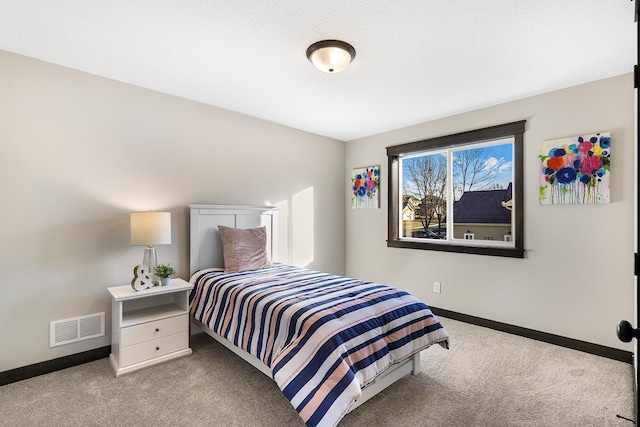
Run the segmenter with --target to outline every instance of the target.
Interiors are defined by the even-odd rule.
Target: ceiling
[[[636,61],[637,37],[633,0],[488,0],[478,1],[406,0],[399,2],[384,0],[137,0],[0,0],[0,49],[242,113],[317,134],[346,141],[516,99],[631,72]],[[356,59],[340,74],[326,74],[316,70],[304,55],[309,44],[325,39],[341,39],[356,47]]]

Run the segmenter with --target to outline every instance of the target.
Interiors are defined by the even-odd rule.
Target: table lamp
[[[137,212],[130,214],[131,238],[131,245],[139,245],[146,246],[143,259],[143,264],[149,267],[154,285],[158,284],[158,279],[154,272],[157,265],[157,257],[154,245],[165,244],[171,244],[171,212]]]

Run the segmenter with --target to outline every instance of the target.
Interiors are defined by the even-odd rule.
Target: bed
[[[310,426],[335,426],[343,416],[404,376],[418,373],[420,368],[420,351],[434,344],[448,348],[448,334],[426,305],[405,292],[387,286],[278,263],[278,209],[273,207],[210,205],[191,204],[190,209],[190,257],[191,283],[195,284],[190,299],[192,320],[195,325],[276,382],[306,424]]]

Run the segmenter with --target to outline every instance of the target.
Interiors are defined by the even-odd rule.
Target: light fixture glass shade
[[[348,43],[336,40],[324,40],[312,44],[307,50],[307,58],[320,70],[327,73],[335,73],[344,70],[351,62],[355,56],[355,49]]]
[[[171,212],[138,212],[130,214],[131,238],[131,245],[138,245],[151,246],[161,244],[171,244]]]

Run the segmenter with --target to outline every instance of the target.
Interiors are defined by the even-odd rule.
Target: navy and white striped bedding
[[[261,360],[272,372],[272,377],[308,426],[335,426],[360,396],[362,388],[389,367],[436,343],[448,347],[448,334],[426,305],[406,292],[383,285],[280,264],[270,268],[228,274],[218,271],[204,270],[190,278],[194,286],[190,296],[191,313],[196,319],[237,346]]]

